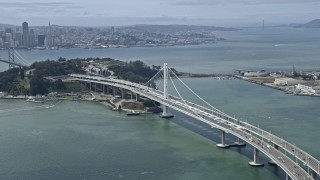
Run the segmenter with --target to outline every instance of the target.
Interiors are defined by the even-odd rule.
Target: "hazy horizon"
[[[0,0],[0,16],[5,17],[1,20],[3,24],[21,25],[24,21],[28,22],[30,26],[42,26],[47,25],[50,20],[54,24],[64,26],[89,26],[94,27],[117,26],[125,26],[139,24],[145,24],[166,25],[170,24],[183,25],[196,25],[217,26],[230,27],[253,26],[260,26],[264,19],[266,26],[295,23],[305,23],[314,19],[320,18],[320,2],[317,0],[307,0],[303,1],[295,0],[229,0],[226,2],[222,0],[144,0],[135,0],[137,1],[123,0],[114,1],[106,0],[91,0],[90,2],[82,0],[71,0],[59,1],[51,0],[27,2],[13,0],[9,1]]]

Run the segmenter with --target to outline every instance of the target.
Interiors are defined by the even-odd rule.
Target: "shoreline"
[[[119,110],[112,110],[115,109],[118,103],[126,102],[130,102],[130,100],[125,99],[113,98],[115,97],[109,98],[105,98],[95,99],[91,98],[85,99],[79,99],[61,98],[49,99],[42,97],[36,98],[38,97],[33,97],[35,100],[40,101],[43,103],[55,101],[80,101],[95,102],[99,103],[105,106],[105,107],[109,107],[111,111],[117,111],[132,112],[133,110],[142,114],[154,114],[156,113],[145,111],[147,110],[140,110],[134,109],[122,108]],[[0,100],[22,100],[26,101],[30,96],[26,97],[0,97]],[[113,103],[112,100],[114,99],[118,99],[121,100],[117,103]],[[38,102],[29,102],[32,103],[40,103]],[[133,102],[132,100],[131,102]]]
[[[191,46],[195,46],[208,45],[215,44],[220,42],[224,42],[227,40],[223,39],[225,40],[217,40],[213,42],[194,43],[178,44],[163,44],[147,45],[149,44],[144,45],[136,46],[138,45],[133,46],[127,45],[120,45],[104,47],[100,46],[94,47],[85,48],[87,47],[58,47],[53,49],[47,48],[41,48],[43,47],[37,48],[22,48],[16,47],[15,49],[19,50],[30,51],[37,50],[41,51],[50,50],[69,49],[82,49],[86,50],[99,49],[115,49],[134,48],[148,48],[167,47],[178,47]],[[5,48],[0,48],[0,51],[7,51],[7,49]]]
[[[264,83],[255,81],[251,79],[249,79],[236,75],[234,75],[234,77],[240,80],[241,80],[255,84],[260,85],[265,87],[270,88],[284,92],[286,94],[288,94],[296,96],[303,96],[316,97],[320,97],[320,94],[303,94],[295,93],[291,93],[288,91],[287,91],[285,87],[280,87],[273,85],[272,85],[269,83]]]

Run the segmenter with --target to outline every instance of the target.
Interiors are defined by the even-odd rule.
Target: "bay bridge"
[[[221,143],[216,145],[220,148],[228,148],[234,146],[242,147],[246,145],[245,143],[249,144],[254,148],[253,153],[253,161],[248,163],[252,166],[263,166],[264,162],[259,161],[259,153],[263,154],[269,158],[269,164],[273,164],[279,166],[286,174],[286,179],[301,180],[314,180],[319,179],[320,169],[320,161],[295,145],[273,134],[253,125],[230,116],[211,105],[197,94],[181,80],[171,68],[165,63],[163,68],[145,84],[140,84],[118,79],[74,74],[69,75],[71,80],[90,84],[90,90],[94,87],[100,86],[104,93],[112,91],[115,96],[118,90],[124,96],[126,92],[136,95],[137,100],[141,96],[160,103],[163,107],[163,111],[160,117],[167,118],[173,117],[168,108],[170,108],[194,118],[215,128],[221,131]],[[9,64],[9,69],[16,66],[20,67],[27,67],[28,64],[20,54],[12,48],[8,50],[9,60],[4,60],[0,59],[0,62]],[[183,98],[173,80],[179,81],[185,86],[185,90],[189,91],[202,101],[204,105],[200,105],[194,102],[189,101]],[[225,144],[225,138],[227,134],[235,136],[238,140],[232,144]],[[170,88],[174,89],[177,95],[170,94],[168,90]],[[159,83],[161,79],[163,82],[161,88]],[[172,86],[168,87],[171,81]],[[164,89],[162,91],[158,89]]]
[[[252,166],[263,166],[264,162],[259,161],[259,152],[269,158],[269,164],[278,165],[286,174],[286,179],[301,180],[314,180],[318,179],[320,172],[320,161],[295,145],[275,135],[260,128],[243,121],[237,119],[228,115],[211,105],[197,94],[181,80],[171,68],[165,63],[163,68],[145,84],[140,84],[118,79],[76,74],[69,74],[70,80],[77,81],[89,84],[90,90],[93,87],[102,89],[103,93],[112,91],[114,96],[119,91],[124,96],[126,92],[136,95],[137,100],[141,96],[162,104],[163,110],[161,117],[166,118],[173,117],[168,108],[170,108],[194,118],[215,128],[221,131],[221,142],[216,146],[220,148],[228,148],[234,146],[245,147],[245,143],[250,144],[253,148],[253,161],[248,163]],[[183,98],[177,88],[175,81],[184,85],[184,89],[194,94],[197,98],[201,100],[204,105],[200,105]],[[225,138],[227,134],[234,136],[238,139],[234,144],[226,144]],[[175,96],[167,90],[171,88],[176,91]],[[163,82],[159,83],[161,78]],[[159,84],[163,86],[160,88]],[[171,82],[172,86],[169,86]]]
[[[29,63],[13,48],[8,48],[8,60],[5,60],[0,58],[0,62],[5,63],[9,65],[9,69],[16,67],[20,67],[20,68],[24,67],[28,67]]]

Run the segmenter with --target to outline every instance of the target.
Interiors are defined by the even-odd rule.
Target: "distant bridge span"
[[[1,62],[14,65],[20,67],[26,67],[28,66],[15,62],[8,62],[10,61],[0,59],[0,63]]]
[[[231,147],[224,143],[225,133],[231,134],[246,142],[254,147],[254,161],[249,163],[251,166],[259,166],[264,165],[257,161],[258,152],[261,152],[267,156],[274,163],[283,169],[286,173],[286,179],[301,180],[316,180],[320,173],[320,162],[318,160],[299,148],[277,136],[250,124],[239,120],[225,114],[182,99],[174,96],[168,95],[164,92],[157,90],[147,86],[123,80],[82,75],[72,74],[70,76],[72,80],[82,82],[100,84],[104,86],[110,86],[115,87],[135,93],[160,103],[164,106],[164,111],[165,113],[166,106],[192,117],[222,131],[222,142],[216,146],[221,147]],[[239,141],[236,145],[242,145]],[[299,163],[295,162],[299,159]]]

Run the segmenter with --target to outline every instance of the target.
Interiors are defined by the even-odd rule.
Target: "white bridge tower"
[[[163,84],[164,92],[163,90],[164,94],[164,98],[166,101],[169,97],[168,90],[168,81],[169,73],[167,63],[164,63],[164,69],[163,67],[164,73],[164,86]],[[168,108],[167,106],[163,104],[163,111],[162,115],[159,115],[163,118],[170,118],[174,117],[173,114],[172,114],[168,112]]]

